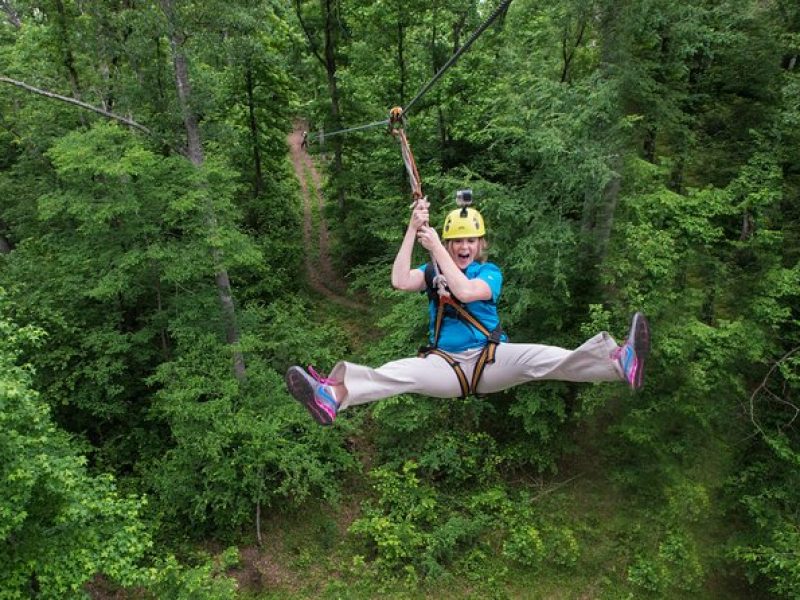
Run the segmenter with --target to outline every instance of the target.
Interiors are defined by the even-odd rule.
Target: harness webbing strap
[[[477,329],[480,333],[489,338],[491,337],[492,333],[461,304],[459,303],[450,296],[447,296],[439,299],[439,311],[443,312],[444,305],[452,306],[461,318]],[[440,321],[438,317],[436,321]]]
[[[495,356],[498,342],[490,340],[484,347],[475,366],[471,383],[471,387],[472,393],[477,395],[477,388],[485,368],[487,364],[492,364],[495,360]]]
[[[404,115],[402,107],[394,107],[389,111],[389,133],[398,139],[401,147],[401,153],[409,179],[413,201],[410,208],[415,208],[422,203],[425,207],[429,206],[427,199],[423,194],[421,181],[414,157],[404,130]],[[440,274],[432,252],[430,256],[438,293],[443,296],[448,294],[444,277]]]
[[[439,302],[438,306],[435,320],[434,325],[434,333],[433,346],[434,348],[438,347],[442,321],[443,321],[444,311],[444,302]]]
[[[405,117],[402,107],[393,107],[389,113],[389,132],[398,139],[401,147],[401,153],[409,178],[413,200],[416,201],[424,197],[422,192],[421,181],[413,154],[404,130],[404,125]]]
[[[425,358],[431,354],[437,355],[447,362],[457,376],[461,390],[461,398],[466,398],[470,393],[470,385],[465,374],[458,361],[440,349],[433,347],[421,348],[419,355],[421,358]]]
[[[498,324],[494,331],[489,331],[487,327],[473,315],[459,302],[452,295],[442,296],[429,289],[429,298],[438,304],[434,321],[433,342],[432,346],[421,349],[419,355],[423,358],[433,353],[446,360],[456,374],[462,391],[462,399],[471,394],[477,395],[477,388],[486,366],[495,362],[496,350],[504,333]],[[446,306],[451,306],[460,318],[486,336],[487,341],[480,354],[474,368],[471,380],[468,384],[463,370],[458,362],[446,353],[438,348],[441,330]],[[426,267],[426,281],[430,287],[432,282]]]
[[[425,358],[431,354],[434,354],[442,358],[453,370],[457,377],[461,391],[461,398],[465,398],[471,394],[477,395],[477,388],[486,366],[494,362],[498,343],[490,339],[480,353],[473,372],[472,380],[468,381],[466,375],[459,362],[445,352],[435,347],[427,347],[420,349],[419,354],[420,358]]]

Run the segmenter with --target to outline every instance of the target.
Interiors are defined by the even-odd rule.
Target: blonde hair
[[[478,250],[476,258],[477,262],[483,263],[487,261],[488,255],[488,250],[489,246],[488,242],[485,237],[478,237]],[[450,239],[446,240],[446,247],[449,252],[452,245],[460,239],[465,239],[463,238],[459,238],[455,239]]]

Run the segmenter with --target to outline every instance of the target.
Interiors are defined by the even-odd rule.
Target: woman
[[[292,396],[307,409],[319,424],[330,425],[340,410],[403,393],[414,393],[443,398],[451,398],[472,393],[483,395],[535,380],[558,380],[578,382],[625,381],[635,390],[643,386],[644,365],[649,349],[649,327],[641,312],[634,315],[627,341],[620,347],[607,332],[601,332],[573,351],[546,345],[509,343],[499,328],[497,305],[502,285],[502,274],[497,266],[485,261],[485,227],[480,213],[472,208],[458,208],[447,215],[441,241],[436,231],[428,225],[428,202],[420,199],[414,206],[409,224],[393,265],[391,279],[396,289],[412,292],[429,291],[430,337],[433,348],[417,357],[395,360],[375,369],[343,361],[337,363],[328,378],[322,378],[310,367],[310,373],[298,366],[290,367],[286,374],[287,387]],[[429,251],[446,283],[450,295],[459,301],[463,308],[452,307],[452,301],[440,301],[428,271],[428,282],[425,267],[411,268],[411,258],[415,240]],[[439,305],[443,306],[440,324],[436,327]]]

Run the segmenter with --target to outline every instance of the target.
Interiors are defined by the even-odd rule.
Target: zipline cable
[[[497,18],[507,10],[512,0],[504,0],[468,39],[421,89],[403,109],[404,115],[427,93],[444,74],[460,57]],[[359,126],[342,129],[331,132],[324,132],[320,135],[309,134],[309,137],[324,137],[325,138],[350,132],[363,130],[386,125],[390,123],[389,119],[382,120]]]
[[[324,132],[320,134],[326,138],[331,136],[336,135],[357,131],[368,129],[375,127],[388,125],[389,121],[387,118],[383,120],[374,122],[367,124],[334,131],[330,133]],[[314,137],[313,133],[308,136],[310,137]],[[320,137],[319,133],[316,137]]]
[[[490,25],[502,14],[507,10],[512,0],[503,0],[480,26],[423,87],[404,108],[398,107],[392,108],[388,119],[367,124],[333,131],[329,133],[321,132],[318,137],[322,139],[336,135],[368,129],[388,124],[390,133],[399,140],[403,159],[412,189],[413,207],[423,203],[428,207],[428,202],[422,191],[421,182],[414,158],[403,127],[407,112],[429,91],[444,74],[471,46]],[[440,271],[431,252],[431,262],[434,272],[434,284],[440,297],[444,299],[450,296],[446,286],[446,281]]]
[[[432,78],[403,109],[403,113],[407,114],[412,107],[423,95],[429,91],[438,80],[478,38],[502,13],[506,11],[512,0],[504,0],[483,23],[445,64],[439,70]]]

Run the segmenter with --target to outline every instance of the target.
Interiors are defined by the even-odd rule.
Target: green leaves
[[[388,291],[388,267],[407,218],[407,184],[394,140],[373,130],[342,138],[342,165],[335,156],[327,215],[338,264],[381,309],[377,318],[349,317],[305,297],[298,190],[286,158],[286,135],[295,116],[351,125],[383,118],[388,107],[404,103],[465,40],[490,7],[481,3],[337,2],[333,8],[300,3],[312,40],[335,42],[336,71],[322,73],[288,5],[237,1],[179,5],[177,15],[206,162],[196,169],[180,153],[186,135],[174,88],[164,14],[150,5],[70,2],[16,3],[24,26],[0,28],[0,72],[141,121],[155,134],[148,140],[64,103],[4,86],[0,92],[0,234],[14,249],[0,256],[0,283],[8,289],[0,323],[1,537],[10,588],[73,596],[94,572],[161,597],[225,597],[233,592],[210,563],[183,570],[175,558],[157,559],[141,514],[159,522],[163,538],[250,540],[259,514],[302,507],[306,499],[362,498],[356,456],[373,478],[372,498],[352,529],[365,554],[354,562],[382,578],[398,571],[411,582],[458,572],[475,585],[484,574],[495,594],[520,573],[565,581],[589,573],[563,595],[595,595],[620,586],[632,594],[687,595],[740,570],[777,594],[796,594],[798,419],[799,192],[798,13],[792,2],[547,2],[516,0],[507,13],[415,108],[407,129],[438,226],[457,188],[471,186],[488,222],[492,256],[506,276],[500,310],[512,340],[573,346],[602,329],[622,340],[632,311],[644,310],[654,329],[646,389],[635,397],[616,385],[530,384],[484,400],[395,399],[345,413],[333,429],[320,430],[285,392],[280,375],[290,363],[314,363],[326,370],[340,358],[375,364],[413,353],[425,333],[424,297]],[[540,513],[527,483],[547,473],[575,474],[595,468],[613,498],[581,515],[587,489]],[[214,278],[225,271],[232,284],[240,342],[230,346]],[[238,382],[229,373],[233,351],[245,354],[249,379]],[[151,492],[149,502],[118,492],[106,469],[124,476],[124,489]],[[330,115],[332,87],[339,92],[337,115]],[[81,438],[72,443],[54,422]],[[325,168],[330,141],[317,160]]]
[[[67,436],[53,425],[46,405],[31,387],[30,369],[16,364],[21,344],[35,342],[42,335],[35,330],[19,328],[7,319],[1,319],[0,330],[4,333],[0,348],[0,421],[3,433],[0,437],[0,557],[4,567],[0,576],[0,587],[8,593],[21,593],[33,585],[48,597],[76,595],[83,584],[100,572],[122,585],[131,585],[138,580],[138,563],[153,544],[139,516],[145,503],[140,497],[119,495],[112,476],[91,476],[86,472],[85,459],[76,453]],[[6,300],[0,295],[0,305],[5,306]]]
[[[341,446],[342,430],[320,429],[284,390],[281,376],[253,354],[248,358],[253,370],[242,390],[229,375],[229,350],[212,336],[183,339],[178,358],[162,364],[151,382],[161,387],[150,416],[169,424],[172,441],[167,452],[147,465],[146,480],[156,494],[157,508],[166,527],[191,523],[194,532],[233,537],[242,528],[253,529],[257,504],[264,509],[301,503],[310,497],[336,498],[339,492],[338,476],[353,467],[352,460]]]

